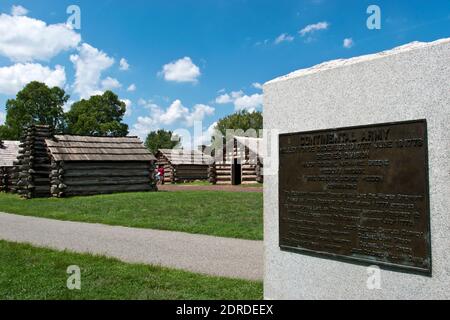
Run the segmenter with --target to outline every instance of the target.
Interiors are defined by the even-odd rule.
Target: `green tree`
[[[216,129],[220,131],[222,135],[226,136],[226,130],[232,129],[233,130],[241,130],[246,131],[250,129],[259,130],[263,128],[263,117],[261,112],[257,111],[251,112],[251,113],[244,110],[225,117],[219,120],[217,123]]]
[[[16,140],[18,139],[11,128],[5,125],[0,125],[0,140]]]
[[[49,88],[46,84],[35,81],[28,83],[17,95],[15,99],[9,99],[6,103],[6,110],[7,112],[5,126],[0,131],[0,135],[5,135],[10,139],[19,139],[24,127],[32,124],[51,125],[57,131],[63,131],[65,127],[63,105],[68,101],[69,97],[64,90],[58,87]]]
[[[110,91],[107,91],[102,95],[91,96],[88,100],[84,99],[73,104],[70,111],[66,114],[67,132],[71,134],[83,135],[106,136],[126,136],[128,133],[128,125],[122,122],[126,110],[126,106],[124,102],[120,101],[117,95]]]
[[[223,136],[226,136],[226,131],[231,129],[232,130],[238,130],[247,131],[253,129],[257,131],[263,129],[263,117],[261,112],[257,111],[251,112],[251,113],[244,110],[230,115],[225,117],[221,119],[217,122],[216,130],[220,131]]]
[[[230,138],[228,130],[233,130],[232,135],[246,135],[252,133],[248,130],[254,130],[254,133],[257,134],[263,129],[263,119],[262,112],[256,111],[252,112],[248,112],[244,110],[239,112],[229,115],[219,120],[215,128],[216,133],[214,135],[211,139],[212,148],[216,148],[221,149],[226,142],[226,140]],[[217,140],[217,134],[222,135],[222,141]]]
[[[179,145],[179,141],[172,141],[173,132],[164,130],[160,129],[162,130],[154,131],[150,132],[147,137],[145,142],[145,146],[153,153],[156,153],[158,149],[172,149],[178,146]]]

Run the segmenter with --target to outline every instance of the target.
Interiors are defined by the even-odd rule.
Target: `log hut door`
[[[234,158],[234,161],[232,165],[232,184],[235,185],[240,185],[242,182],[242,167],[240,161],[236,158]]]

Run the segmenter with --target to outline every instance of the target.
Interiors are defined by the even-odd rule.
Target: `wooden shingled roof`
[[[55,161],[155,161],[156,159],[144,146],[138,137],[101,137],[85,136],[63,135],[55,135],[53,139],[46,139],[46,144],[51,154]]]
[[[208,165],[212,162],[212,158],[200,151],[196,150],[171,149],[159,149],[158,151],[165,157],[166,157],[169,162],[174,165]]]
[[[9,167],[13,166],[13,162],[16,160],[19,153],[19,146],[20,142],[18,141],[0,141],[0,167]]]

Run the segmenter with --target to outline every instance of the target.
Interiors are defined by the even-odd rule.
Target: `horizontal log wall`
[[[199,180],[208,180],[208,165],[199,165],[189,164],[175,165],[170,162],[162,153],[157,153],[157,164],[164,166],[165,173],[164,182],[169,183],[183,182]]]
[[[14,187],[15,180],[14,175],[14,167],[0,167],[0,192],[11,192]]]
[[[71,162],[53,161],[51,175],[51,191],[53,196],[58,197],[84,195],[106,194],[120,192],[125,192],[156,191],[154,171],[154,165],[148,162]]]
[[[203,180],[207,180],[208,178],[208,165],[176,165],[178,166],[173,166],[174,170],[174,181],[177,182],[186,181]]]
[[[215,164],[216,181],[215,184],[222,185],[231,185],[232,183],[232,165],[230,164]]]
[[[223,150],[223,158],[209,167],[208,171],[209,181],[214,184],[228,185],[232,185],[232,170],[234,161],[236,158],[241,165],[241,183],[246,184],[263,183],[263,165],[249,149],[238,144],[236,142],[232,151]]]

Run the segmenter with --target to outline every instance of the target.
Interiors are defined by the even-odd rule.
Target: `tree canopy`
[[[18,138],[11,128],[6,125],[0,125],[0,141],[1,139],[6,140],[17,140]]]
[[[235,130],[241,130],[246,131],[252,129],[257,131],[263,128],[263,117],[261,112],[257,111],[251,112],[251,113],[244,110],[230,115],[220,119],[217,123],[216,129],[220,131],[223,136],[226,136],[226,131],[230,129]]]
[[[122,122],[126,110],[126,106],[124,102],[120,101],[117,95],[110,91],[106,91],[101,95],[92,96],[87,100],[84,99],[73,104],[70,111],[66,114],[67,130],[70,134],[101,136],[126,136],[128,133],[128,125]]]
[[[5,125],[0,126],[0,137],[6,139],[19,139],[23,128],[32,124],[36,124],[51,125],[58,132],[64,131],[65,126],[63,106],[68,101],[69,97],[64,90],[58,87],[49,88],[46,84],[34,81],[26,85],[22,90],[18,92],[15,99],[9,99],[6,103],[6,110],[7,112]]]
[[[232,135],[248,135],[253,136],[254,133],[256,135],[260,132],[258,131],[263,129],[263,119],[262,112],[256,111],[252,112],[248,112],[244,110],[239,112],[229,115],[219,120],[215,128],[216,133],[211,138],[211,147],[214,149],[221,149],[226,140],[230,138],[228,130],[233,130]],[[217,133],[222,138],[218,140]],[[254,130],[253,134],[248,130]]]
[[[160,129],[162,130],[154,131],[150,132],[147,137],[145,142],[145,146],[153,153],[156,153],[158,149],[172,149],[178,146],[179,145],[179,141],[172,141],[172,138],[173,132],[164,130]]]

